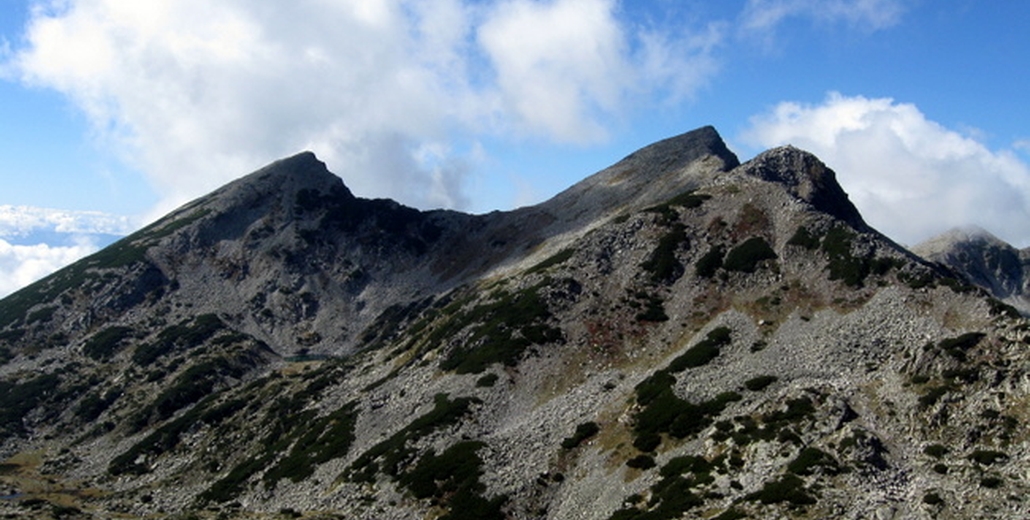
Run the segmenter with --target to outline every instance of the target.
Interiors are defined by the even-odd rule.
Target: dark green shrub
[[[1001,478],[994,476],[985,476],[980,481],[980,486],[985,488],[994,489],[1001,487],[1005,483]]]
[[[627,466],[632,468],[644,470],[657,466],[652,456],[642,454],[630,459],[626,463]]]
[[[712,196],[705,194],[698,194],[693,190],[688,190],[666,201],[665,205],[682,207],[688,209],[700,207],[704,201],[709,200]]]
[[[664,310],[663,302],[660,298],[653,296],[648,296],[645,301],[645,308],[643,312],[637,314],[635,318],[639,321],[654,322],[656,323],[668,321],[669,317]]]
[[[684,271],[684,267],[676,257],[677,250],[688,243],[685,226],[679,223],[675,223],[671,230],[661,237],[657,246],[648,259],[640,266],[648,272],[652,281],[656,283],[672,283],[681,277]]]
[[[1008,455],[1003,452],[992,450],[976,450],[969,455],[969,459],[981,465],[990,465],[1007,459]]]
[[[23,418],[36,407],[49,400],[57,394],[61,382],[59,377],[55,374],[45,374],[23,382],[0,381],[0,438],[5,438],[9,435],[16,435],[25,433]]]
[[[820,238],[810,233],[805,226],[799,226],[793,236],[788,240],[787,245],[793,245],[801,247],[808,250],[814,250],[818,248],[820,244]]]
[[[935,404],[949,391],[949,387],[945,385],[935,386],[927,389],[925,393],[917,399],[922,406],[931,406]]]
[[[777,258],[776,254],[766,241],[760,237],[752,237],[728,252],[723,262],[723,266],[726,270],[750,273],[755,271],[760,262]]]
[[[730,335],[730,329],[726,327],[719,327],[711,331],[705,338],[676,358],[670,364],[668,370],[674,373],[680,372],[689,368],[699,367],[705,365],[716,358],[719,355],[721,347],[729,344],[731,340]]]
[[[354,427],[358,416],[355,403],[349,403],[331,414],[305,423],[299,423],[300,429],[293,447],[289,453],[265,473],[263,481],[274,484],[285,477],[294,482],[300,482],[313,474],[317,465],[345,456],[354,440]]]
[[[190,322],[184,322],[167,328],[161,331],[154,343],[140,345],[136,350],[132,358],[134,363],[140,366],[148,366],[161,357],[173,352],[189,350],[202,344],[224,328],[223,322],[214,314],[199,315]]]
[[[502,293],[494,302],[479,306],[462,314],[455,310],[454,316],[429,335],[429,344],[443,343],[446,338],[457,333],[466,327],[471,326],[471,333],[467,343],[453,347],[440,363],[441,370],[454,370],[458,374],[481,373],[494,363],[502,363],[509,366],[515,365],[525,350],[535,344],[545,344],[560,341],[563,337],[561,330],[550,326],[545,322],[551,315],[546,303],[539,293],[541,288],[550,281],[546,281],[513,294]]]
[[[83,353],[89,357],[97,361],[103,361],[109,359],[118,349],[124,339],[132,334],[132,329],[128,327],[118,326],[107,328],[93,335],[83,346]]]
[[[655,451],[661,443],[661,437],[658,433],[650,432],[648,433],[641,434],[634,438],[633,446],[641,452],[649,453]]]
[[[395,434],[370,448],[353,462],[345,473],[347,478],[356,482],[373,482],[377,473],[381,472],[396,478],[400,473],[400,467],[404,461],[412,456],[413,451],[408,445],[412,442],[438,429],[457,423],[468,413],[471,406],[481,401],[474,398],[458,398],[451,401],[446,394],[437,394],[435,398],[435,407],[424,415],[417,418]]]
[[[954,358],[964,362],[966,358],[966,352],[979,344],[986,334],[979,332],[966,333],[954,338],[943,339],[939,344],[939,347]]]
[[[787,410],[777,410],[768,414],[763,417],[764,422],[771,425],[784,425],[794,423],[804,419],[814,413],[815,409],[811,400],[805,396],[787,401]]]
[[[922,500],[924,504],[933,505],[939,505],[944,502],[942,498],[935,492],[929,492],[924,495]]]
[[[805,489],[803,480],[799,477],[793,474],[787,474],[780,479],[775,481],[767,482],[762,489],[757,492],[750,494],[747,498],[754,501],[760,501],[764,504],[770,504],[786,502],[796,506],[811,505],[817,502],[816,498],[809,494],[807,489]]]
[[[499,378],[497,374],[493,373],[489,373],[477,379],[476,386],[479,387],[493,387]]]
[[[933,457],[939,459],[949,452],[948,448],[942,445],[938,444],[932,444],[924,447],[923,453]]]
[[[581,443],[597,434],[600,429],[596,422],[592,421],[578,425],[573,435],[570,437],[564,439],[561,444],[562,448],[567,449],[572,449],[579,446]]]
[[[713,248],[701,257],[697,262],[695,268],[696,275],[703,278],[710,278],[715,275],[718,269],[723,266],[723,259],[725,254],[722,248],[717,246]]]
[[[761,391],[779,379],[775,376],[769,375],[763,375],[745,381],[744,386],[751,391]]]
[[[836,460],[830,455],[814,447],[807,447],[802,450],[795,459],[788,464],[787,470],[798,475],[811,475],[816,468],[819,468],[828,474],[836,474],[840,472],[840,467]]]
[[[949,467],[945,464],[941,463],[937,463],[932,466],[933,471],[939,474],[944,475],[949,472]]]

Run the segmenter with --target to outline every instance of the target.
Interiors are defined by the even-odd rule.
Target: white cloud
[[[766,32],[773,31],[788,18],[807,18],[823,24],[845,23],[853,27],[868,30],[877,30],[890,27],[898,23],[904,10],[903,2],[899,0],[748,0],[741,18],[741,29],[748,32]]]
[[[753,145],[767,147],[789,144],[813,152],[837,172],[839,181],[870,224],[900,242],[912,245],[953,227],[976,224],[1020,247],[1030,245],[1030,167],[1009,150],[992,151],[981,143],[928,119],[916,106],[884,98],[848,97],[832,92],[822,104],[814,105],[785,102],[752,119],[744,138]]]
[[[610,0],[560,0],[546,3],[519,0],[499,3],[478,30],[478,37],[497,72],[497,81],[503,101],[530,130],[541,131],[566,141],[586,142],[604,138],[604,128],[588,114],[595,108],[608,113],[615,110],[631,76],[631,65],[627,59],[628,37],[613,15],[614,2]]]
[[[422,207],[468,205],[463,189],[476,165],[477,135],[527,136],[579,143],[604,139],[606,120],[619,117],[627,102],[643,91],[687,96],[715,71],[709,56],[719,34],[709,30],[683,34],[645,33],[618,19],[615,0],[509,0],[483,3],[470,0],[376,0],[275,2],[180,0],[125,2],[121,0],[58,0],[37,3],[26,31],[25,45],[10,52],[5,69],[16,71],[25,83],[60,90],[86,113],[100,137],[148,176],[165,201],[152,217],[277,158],[311,148],[361,196],[388,196]]]
[[[77,235],[94,234],[125,235],[131,232],[137,227],[137,223],[132,218],[91,211],[75,211],[5,205],[0,205],[0,238],[24,237],[34,232],[44,231],[56,233]]]
[[[60,268],[96,251],[98,247],[94,244],[85,241],[77,245],[64,247],[53,247],[45,244],[31,245],[13,245],[0,238],[0,298],[43,277]]]

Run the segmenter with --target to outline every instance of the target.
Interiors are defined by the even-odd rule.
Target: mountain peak
[[[810,204],[818,210],[841,219],[860,230],[867,227],[859,212],[837,181],[835,173],[813,154],[788,145],[765,151],[741,166],[743,173],[768,181],[784,185],[792,195]]]
[[[688,189],[695,188],[714,174],[728,171],[740,165],[737,157],[731,152],[713,127],[706,126],[646,146],[630,154],[615,164],[581,181],[541,205],[543,209],[557,215],[563,215],[566,220],[592,220],[628,209],[639,209],[660,203]]]
[[[738,158],[728,148],[717,131],[713,126],[708,125],[676,136],[665,139],[644,147],[628,155],[623,161],[658,163],[668,170],[678,168],[709,155],[714,155],[723,161],[725,172],[740,164]]]

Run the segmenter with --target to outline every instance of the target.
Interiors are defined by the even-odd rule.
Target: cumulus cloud
[[[277,158],[308,148],[318,153],[359,195],[392,197],[422,207],[469,205],[464,189],[480,155],[477,135],[535,137],[572,143],[594,142],[605,137],[605,120],[619,115],[625,104],[642,90],[686,96],[714,72],[707,57],[717,36],[708,30],[670,34],[625,25],[613,0],[504,0],[484,3],[467,0],[379,0],[274,2],[179,0],[128,2],[117,0],[63,0],[35,3],[23,46],[12,50],[7,65],[26,83],[62,91],[84,111],[101,138],[147,175],[165,199],[159,213]],[[693,65],[670,72],[665,65]]]
[[[839,181],[870,224],[900,242],[912,245],[954,227],[976,224],[1020,247],[1030,245],[1030,167],[1010,150],[991,150],[980,142],[929,119],[914,105],[883,98],[851,97],[832,92],[820,105],[809,105],[791,102],[780,103],[767,113],[754,117],[744,136],[746,142],[763,147],[791,144],[814,153],[837,172]]]

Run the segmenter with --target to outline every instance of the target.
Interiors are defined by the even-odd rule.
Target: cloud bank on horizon
[[[85,116],[97,141],[147,178],[160,200],[145,218],[150,219],[271,161],[303,149],[313,150],[360,195],[393,198],[414,206],[482,210],[483,191],[504,192],[500,207],[538,201],[539,189],[519,199],[511,196],[527,179],[497,179],[496,166],[510,144],[559,143],[567,151],[630,143],[619,137],[653,125],[665,113],[702,113],[709,100],[729,113],[731,101],[718,102],[724,90],[747,97],[749,85],[712,85],[735,72],[736,48],[770,60],[795,51],[790,39],[807,30],[830,42],[842,34],[863,42],[907,24],[914,3],[908,0],[743,0],[733,3],[641,3],[612,0],[381,0],[272,2],[179,0],[33,0],[21,42],[0,42],[0,78],[60,94]],[[947,128],[910,103],[846,93],[846,84],[820,90],[820,102],[786,90],[777,100],[741,115],[730,146],[757,149],[789,143],[814,152],[832,168],[868,221],[899,242],[913,244],[956,225],[979,224],[1014,244],[1030,245],[1030,171],[1022,153],[1030,151],[1030,137],[993,150],[974,133]],[[52,256],[54,266],[73,258],[63,249],[16,250],[29,244],[0,243],[0,279],[22,264]],[[711,122],[703,119],[678,127],[680,132]]]

